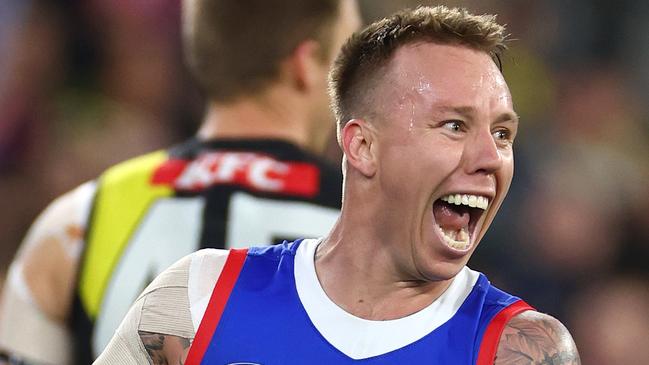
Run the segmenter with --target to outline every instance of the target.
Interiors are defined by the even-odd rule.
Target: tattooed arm
[[[581,363],[575,344],[570,334],[563,324],[549,315],[532,311],[527,311],[511,319],[502,333],[496,356],[495,365],[518,365],[522,364],[531,365],[580,365]]]
[[[140,338],[152,362],[152,365],[183,365],[187,357],[191,343],[189,339],[177,336],[160,334],[142,331],[139,331]]]

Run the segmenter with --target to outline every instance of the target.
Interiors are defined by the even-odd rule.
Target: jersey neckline
[[[411,344],[424,337],[451,319],[459,309],[471,292],[479,277],[479,273],[466,267],[461,270],[447,289],[439,298],[420,311],[405,317],[393,320],[377,321],[359,318],[342,309],[329,298],[319,283],[315,269],[314,258],[315,252],[320,240],[308,239],[302,241],[296,251],[294,269],[296,287],[301,303],[314,326],[329,343],[346,355],[355,360],[364,359],[385,354]]]

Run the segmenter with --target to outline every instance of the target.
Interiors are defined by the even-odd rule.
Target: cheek
[[[426,174],[430,178],[429,186],[435,188],[461,168],[463,156],[463,149],[461,145],[453,141],[445,140],[442,138],[438,138],[427,147],[427,151],[421,152],[421,159],[426,161],[422,164],[426,170],[421,172]]]
[[[514,168],[514,161],[513,156],[510,152],[509,154],[503,157],[503,164],[500,170],[498,175],[499,179],[498,186],[503,193],[507,192],[511,184],[513,178]]]
[[[461,159],[461,154],[446,151],[440,148],[404,148],[394,154],[389,163],[391,167],[390,171],[390,175],[385,177],[389,179],[393,179],[398,183],[403,195],[409,195],[421,199],[421,194],[428,196],[439,189],[441,184],[459,168]]]
[[[390,180],[396,179],[402,184],[410,188],[405,192],[410,192],[419,186],[428,193],[459,168],[462,158],[462,150],[461,145],[444,137],[433,134],[429,131],[424,131],[417,129],[413,131],[396,131],[392,134],[388,143],[384,143],[378,160],[383,171],[383,178]]]
[[[420,155],[407,145],[401,145],[392,148],[386,153],[379,157],[379,179],[380,187],[383,196],[394,204],[411,206],[412,200],[419,195],[418,192],[426,179],[423,176],[423,172],[427,170],[422,166]]]

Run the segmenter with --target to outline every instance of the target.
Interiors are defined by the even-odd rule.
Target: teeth
[[[478,203],[478,207],[479,207],[486,210],[489,204],[489,199],[485,197],[480,197]]]
[[[466,229],[464,228],[462,229],[461,229],[457,235],[456,240],[466,242],[468,245],[469,235]]]
[[[478,208],[484,210],[486,210],[489,204],[489,199],[486,197],[468,194],[450,194],[441,198],[441,200],[450,204],[461,205],[466,205],[470,207]]]
[[[451,247],[458,249],[463,250],[468,248],[470,244],[469,239],[470,236],[465,228],[463,228],[457,231],[448,231],[440,228],[443,234],[442,235],[446,243]]]

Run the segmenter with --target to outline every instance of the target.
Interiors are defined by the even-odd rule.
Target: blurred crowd
[[[511,33],[510,51],[503,57],[503,65],[522,124],[516,143],[516,171],[513,185],[500,213],[472,260],[472,267],[485,271],[496,285],[523,297],[532,305],[561,319],[572,331],[585,364],[646,364],[649,358],[649,98],[644,91],[649,90],[649,2],[638,0],[577,0],[571,1],[491,0],[446,1],[478,13],[496,13]],[[92,178],[117,161],[176,143],[191,135],[200,121],[202,100],[183,67],[179,25],[180,0],[132,1],[90,0],[3,0],[0,4],[0,222],[0,278],[34,217],[55,197]],[[402,0],[361,0],[361,9],[368,22],[403,7],[435,2]],[[336,161],[341,157],[332,140],[329,159]]]

